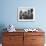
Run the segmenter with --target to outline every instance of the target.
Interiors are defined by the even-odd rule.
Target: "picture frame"
[[[31,7],[19,7],[18,10],[18,19],[17,17],[18,21],[35,21],[35,8]]]

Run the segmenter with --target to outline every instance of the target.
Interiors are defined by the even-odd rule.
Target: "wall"
[[[0,4],[1,9],[0,10],[1,10],[0,19],[0,25],[3,25],[3,27],[9,25],[9,24],[13,24],[16,28],[22,28],[20,29],[26,28],[30,28],[28,27],[33,28],[39,27],[46,28],[46,20],[45,22],[46,18],[46,7],[45,3],[46,5],[46,0],[0,0],[0,2],[1,6]],[[31,21],[29,22],[18,22],[17,19],[17,8],[20,7],[34,7],[35,8],[35,12],[36,20],[32,22]]]

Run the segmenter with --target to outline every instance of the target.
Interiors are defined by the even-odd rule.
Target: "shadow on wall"
[[[2,29],[6,28],[4,24],[0,24],[0,43],[2,43],[2,36],[3,36],[2,32],[4,32],[7,31]]]

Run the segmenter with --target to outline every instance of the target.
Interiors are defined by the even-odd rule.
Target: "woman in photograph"
[[[19,18],[22,19],[22,9],[19,14]]]
[[[32,7],[31,12],[30,19],[33,19],[33,9]]]

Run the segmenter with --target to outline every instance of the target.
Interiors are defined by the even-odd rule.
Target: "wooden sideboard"
[[[3,40],[2,45],[5,46],[44,46],[44,40],[45,42],[44,38],[45,39],[44,35],[45,37],[44,33],[45,34],[44,32],[3,32]]]

